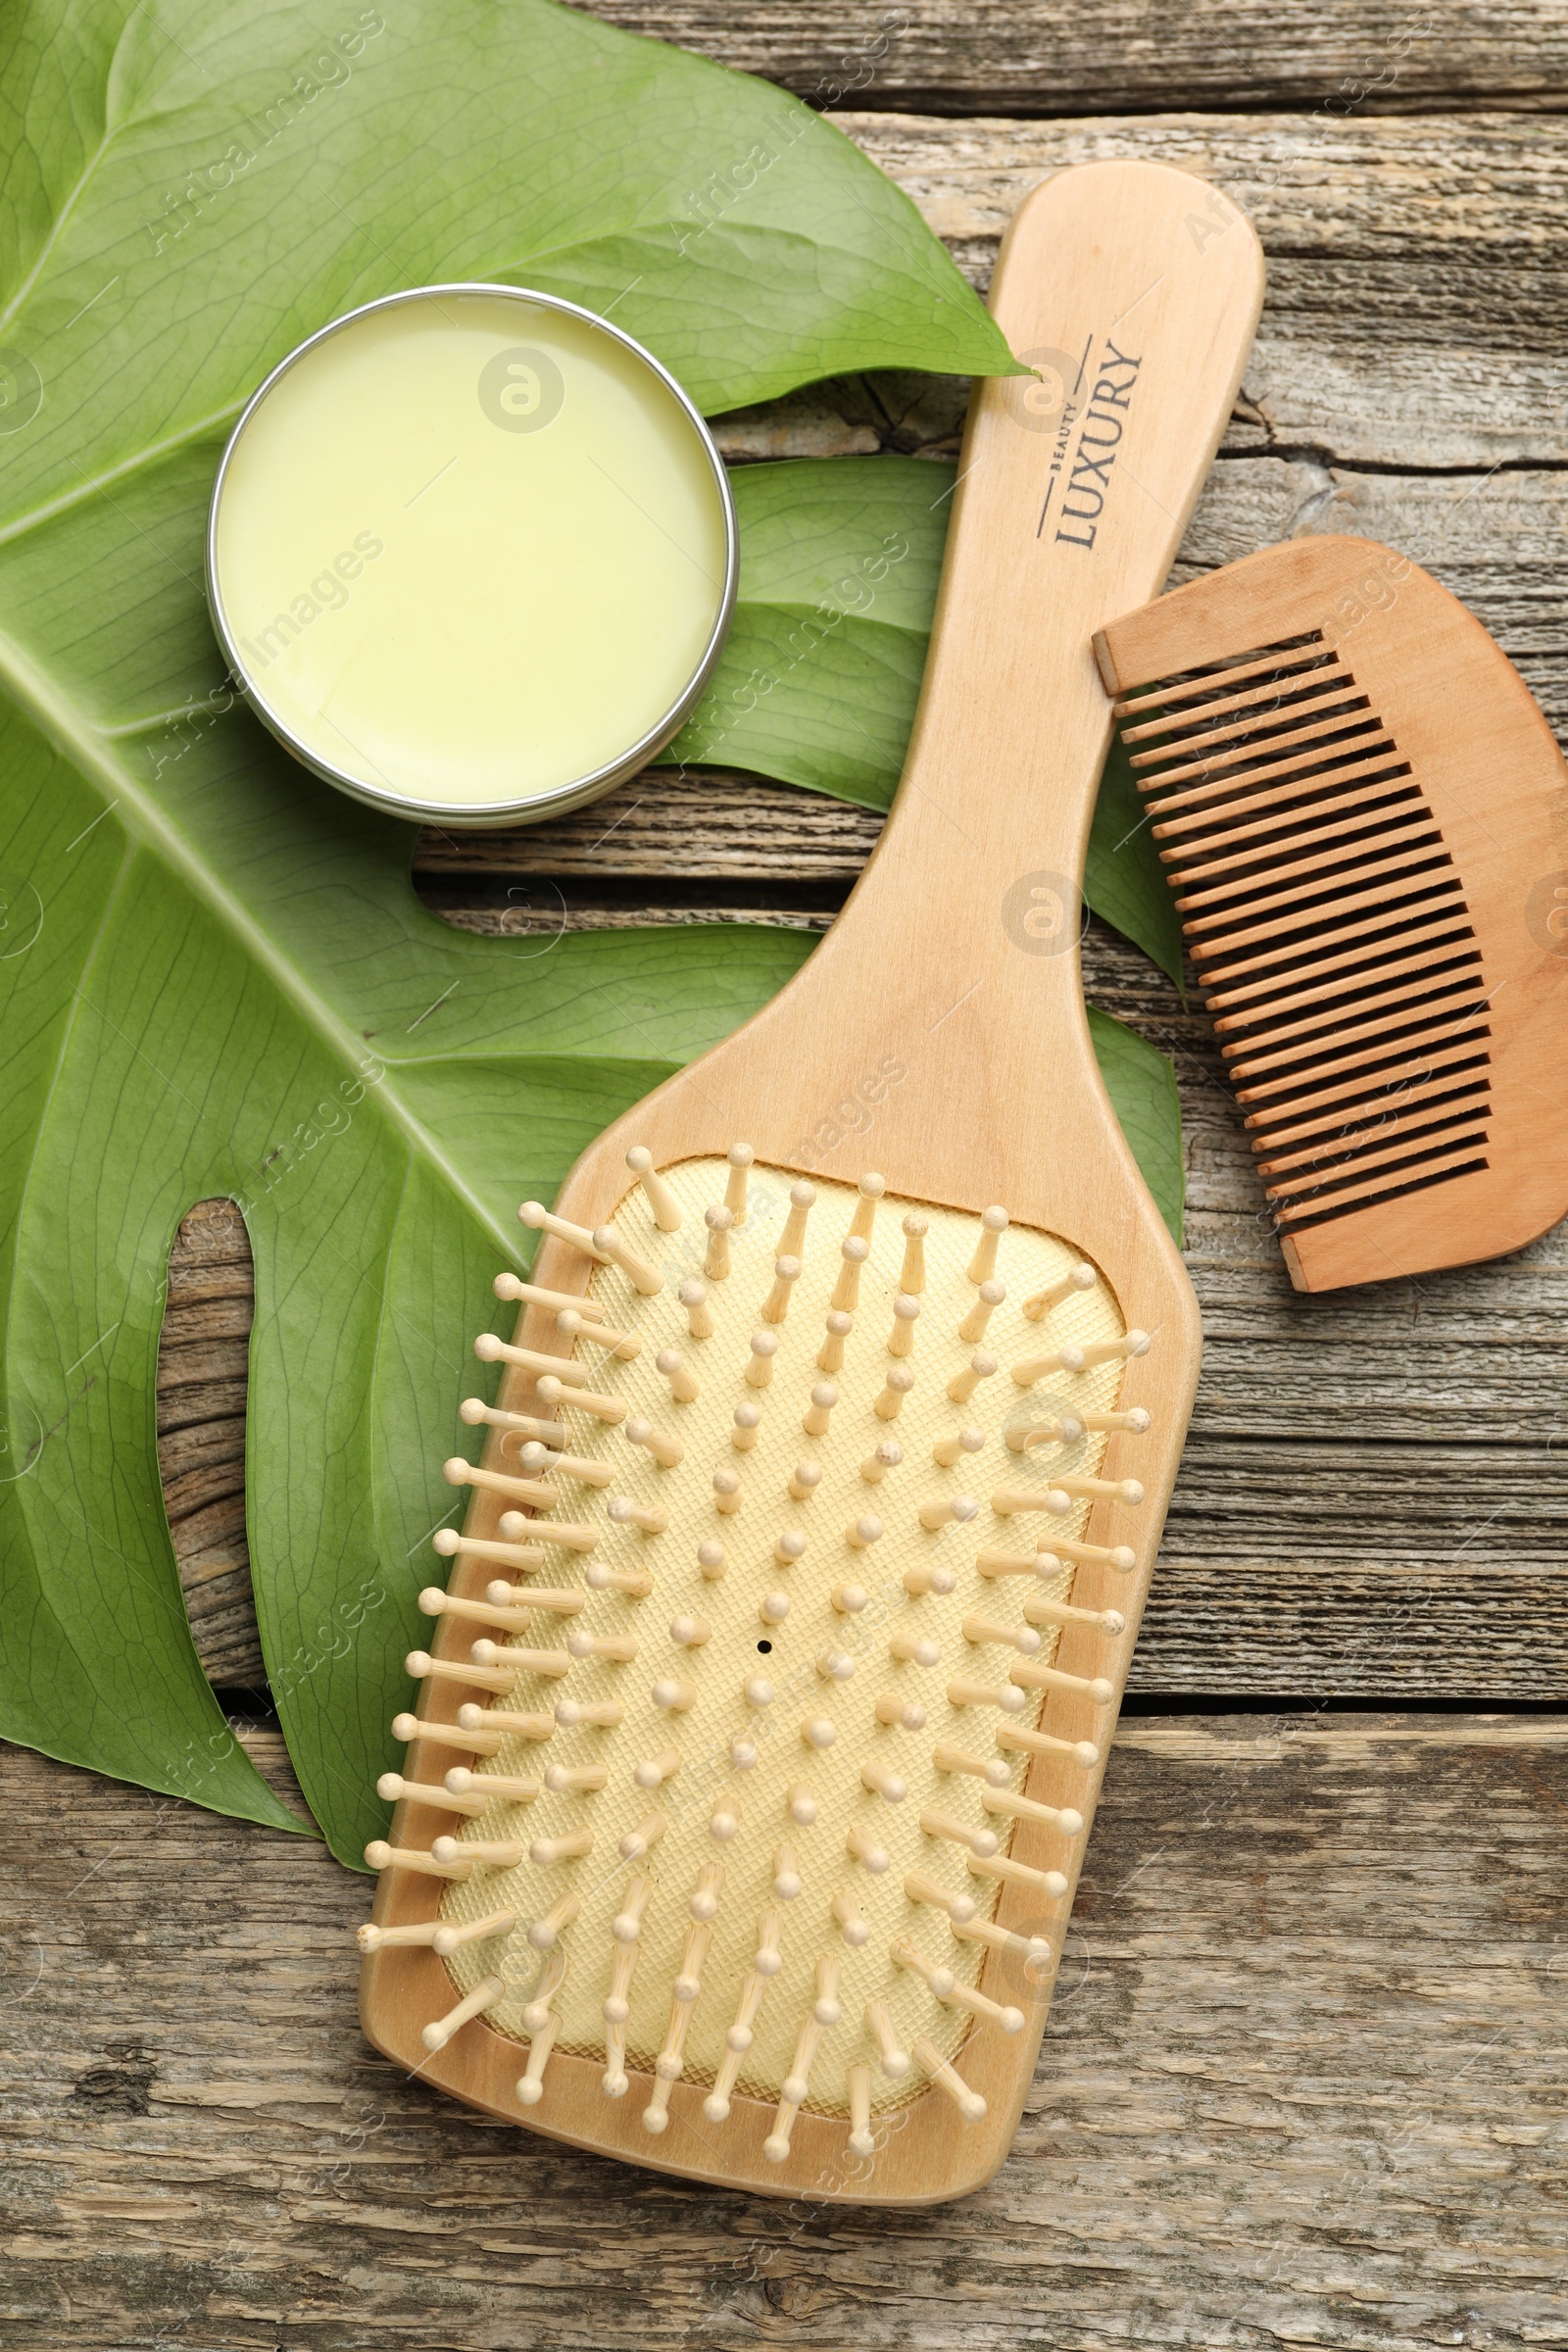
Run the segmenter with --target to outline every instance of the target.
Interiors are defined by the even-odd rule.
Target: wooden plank
[[[823,109],[849,104],[949,115],[1032,115],[1321,105],[1327,113],[1496,105],[1555,108],[1568,65],[1562,15],[1544,0],[1484,12],[1462,5],[1354,7],[1350,0],[1294,1],[1280,9],[1235,0],[1220,9],[1148,11],[1128,2],[1079,11],[1053,0],[930,0],[916,12],[871,0],[830,6],[827,0],[594,0],[593,13],[627,29],[678,43],[779,83]]]
[[[1547,2344],[1563,2340],[1558,2106],[1568,1718],[1281,1716],[1122,1722],[1073,1923],[1069,1960],[1015,2150],[993,2186],[958,2205],[905,2217],[714,2195],[557,2146],[462,2109],[370,2054],[356,2029],[353,1935],[370,1890],[315,1847],[1,1749],[11,1818],[30,1824],[4,1859],[9,2046],[6,2343],[17,2352],[152,2344],[322,2352],[376,2345],[735,2348],[760,2342],[997,2352],[1129,2344],[1274,2352],[1281,2343],[1418,2352],[1435,2343]],[[270,1775],[285,1776],[275,1736],[246,1740]]]

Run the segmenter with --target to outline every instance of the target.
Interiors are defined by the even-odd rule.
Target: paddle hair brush
[[[1020,2114],[1199,1370],[1200,1318],[1180,1258],[1116,1125],[1089,1043],[1076,958],[1078,880],[1110,720],[1089,647],[1093,630],[1162,582],[1229,414],[1262,295],[1256,239],[1219,195],[1175,170],[1117,162],[1061,174],[1020,208],[998,265],[992,308],[1034,375],[979,385],[966,436],[927,676],[905,775],[883,841],[841,917],[797,979],[748,1025],[612,1127],[572,1168],[556,1209],[522,1206],[541,1243],[532,1279],[497,1282],[522,1308],[514,1344],[476,1343],[502,1369],[499,1402],[464,1405],[485,1450],[446,1465],[470,1497],[465,1526],[435,1538],[452,1579],[420,1596],[435,1630],[410,1666],[423,1687],[404,1768],[381,1785],[398,1802],[365,1947],[363,2021],[382,2051],[494,2115],[669,2173],[777,2194],[908,2205],[962,2194],[999,2166]]]
[[[1294,1284],[1313,1292],[1472,1262],[1523,1247],[1568,1210],[1568,778],[1553,737],[1518,673],[1480,623],[1427,572],[1394,550],[1356,538],[1324,535],[1278,544],[1117,619],[1096,636],[1096,654],[1148,806]]]

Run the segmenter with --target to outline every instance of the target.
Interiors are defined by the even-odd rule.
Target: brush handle
[[[1087,1085],[1095,1087],[1080,1001],[1077,951],[1079,889],[1094,800],[1112,721],[1090,646],[1095,630],[1162,587],[1231,411],[1262,301],[1263,260],[1251,225],[1218,191],[1175,169],[1110,161],[1063,172],[1040,186],[1017,211],[999,259],[990,305],[1013,351],[1039,372],[978,383],[964,443],[928,667],[903,781],[884,838],[844,917],[776,1009],[795,1020],[814,999],[817,1018],[860,1018],[868,976],[883,1006],[913,999],[955,1110],[969,1093],[963,1067],[1007,1059],[1025,1130],[1061,1096],[1062,1056],[1076,1037]]]

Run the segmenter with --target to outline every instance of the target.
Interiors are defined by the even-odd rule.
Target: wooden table
[[[1147,960],[1097,924],[1085,946],[1088,994],[1176,1055],[1188,1127],[1189,1258],[1208,1332],[1203,1387],[1032,2101],[1013,2158],[988,2192],[911,2219],[738,2200],[575,2155],[460,2110],[370,2055],[356,2034],[352,1936],[368,1889],[312,1848],[9,1750],[4,1951],[11,2220],[0,2280],[0,2344],[32,2347],[658,2346],[1196,2347],[1568,2344],[1562,2086],[1568,1978],[1563,1574],[1565,1233],[1496,1266],[1312,1301],[1290,1292],[1203,1024]],[[810,0],[599,0],[599,13],[831,101],[848,84],[844,127],[911,193],[978,284],[1015,200],[1043,172],[1099,155],[1147,155],[1200,170],[1249,207],[1268,251],[1272,288],[1242,402],[1180,559],[1181,577],[1294,531],[1348,528],[1396,541],[1467,598],[1568,731],[1562,581],[1568,435],[1562,105],[1568,20],[1532,0],[1495,10],[1223,5],[1203,14],[936,0],[918,13]],[[877,834],[867,813],[751,778],[649,775],[579,817],[511,839],[421,839],[415,885],[448,919],[481,931],[718,918],[826,927]],[[165,1483],[198,1644],[261,1766],[289,1787],[269,1718],[244,1564],[242,1471],[249,1255],[233,1213],[210,1204],[188,1218],[172,1267],[161,1381]],[[954,448],[964,387],[853,380],[722,421],[730,458]]]

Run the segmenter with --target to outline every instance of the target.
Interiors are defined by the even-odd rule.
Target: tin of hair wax
[[[394,813],[455,825],[518,825],[584,803],[639,767],[671,738],[700,696],[718,655],[735,604],[736,520],[721,459],[702,417],[665,368],[610,321],[554,296],[475,282],[392,294],[344,316],[300,344],[267,378],[240,416],[217,472],[208,526],[208,592],[216,633],[256,713],[303,763],[355,798]]]

